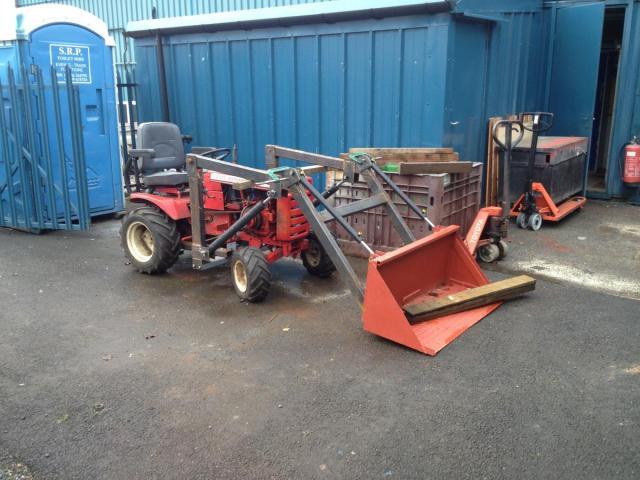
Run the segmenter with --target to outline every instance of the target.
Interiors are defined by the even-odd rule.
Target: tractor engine
[[[270,253],[266,254],[267,260],[271,262],[284,256],[297,256],[308,247],[307,237],[310,231],[310,226],[294,198],[286,191],[281,197],[273,201],[241,231],[236,234],[233,241],[257,248],[269,247]],[[242,178],[211,171],[203,171],[203,201],[205,228],[207,236],[215,237],[226,231],[237,219],[258,202],[266,199],[269,186],[256,186],[246,189],[240,187],[246,181]]]

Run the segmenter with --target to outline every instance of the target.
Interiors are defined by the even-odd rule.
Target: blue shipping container
[[[530,108],[539,101],[538,88],[502,88],[517,78],[539,85],[541,54],[528,53],[530,37],[541,28],[541,12],[506,13],[498,27],[484,20],[451,14],[445,2],[432,2],[435,11],[405,15],[332,22],[308,20],[297,25],[234,30],[192,32],[176,30],[162,33],[171,119],[200,144],[238,145],[241,163],[259,167],[264,165],[263,145],[272,143],[335,155],[357,146],[399,147],[450,146],[459,151],[465,160],[480,161],[484,158],[487,117],[506,105],[518,109]],[[138,102],[141,122],[162,119],[155,38],[148,33],[136,39],[137,81],[140,85]],[[501,39],[500,56],[507,52],[517,63],[502,62],[497,71],[491,61],[498,56],[496,39]],[[524,28],[514,30],[513,23]],[[520,42],[510,42],[514,35]]]

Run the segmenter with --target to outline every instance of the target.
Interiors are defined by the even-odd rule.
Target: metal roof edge
[[[144,37],[159,33],[168,33],[258,28],[272,26],[284,26],[321,21],[331,22],[361,18],[392,16],[421,12],[433,12],[450,11],[454,2],[450,0],[334,0],[325,2],[217,13],[134,21],[128,22],[124,34],[131,37]]]
[[[6,19],[0,32],[0,41],[8,41],[26,39],[34,31],[43,26],[59,23],[73,24],[87,29],[103,38],[107,46],[115,46],[115,41],[109,34],[106,23],[91,13],[74,6],[59,4],[40,4],[13,8],[3,13],[11,17]]]
[[[510,13],[527,13],[540,12],[543,7],[543,0],[457,0],[452,13],[456,13],[470,16],[473,15],[501,14]]]

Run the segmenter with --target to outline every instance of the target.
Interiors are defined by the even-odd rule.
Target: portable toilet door
[[[121,211],[124,205],[120,155],[118,143],[118,130],[113,53],[114,42],[109,36],[106,24],[93,15],[76,7],[53,4],[17,8],[17,34],[21,44],[22,63],[28,68],[33,63],[43,70],[45,84],[51,84],[51,65],[55,69],[58,83],[64,84],[66,67],[70,69],[73,84],[78,87],[79,94],[90,211],[91,217]],[[56,152],[52,152],[54,166],[60,162]],[[75,189],[74,180],[67,186],[71,190]],[[54,125],[52,117],[47,124]],[[54,112],[46,112],[51,117]]]

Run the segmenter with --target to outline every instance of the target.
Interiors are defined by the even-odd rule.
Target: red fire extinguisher
[[[630,184],[636,184],[640,183],[640,143],[639,145],[637,139],[635,136],[625,147],[624,163],[623,178],[623,182]]]

